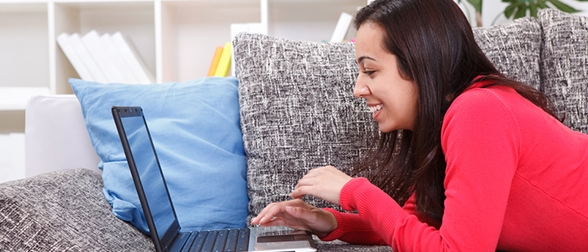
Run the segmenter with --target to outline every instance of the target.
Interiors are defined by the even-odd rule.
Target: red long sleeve
[[[358,215],[348,217],[338,213],[339,228],[326,238],[332,239],[339,238],[350,242],[365,241],[377,243],[384,242],[392,247],[394,251],[438,251],[447,250],[478,251],[513,250],[538,251],[577,251],[588,250],[588,170],[588,136],[571,130],[509,88],[494,86],[486,88],[473,88],[465,92],[456,99],[445,116],[442,131],[442,147],[446,157],[447,166],[444,184],[446,197],[443,223],[439,229],[429,226],[399,206],[393,199],[363,178],[355,178],[345,185],[340,196],[341,205],[346,211],[357,210]],[[359,231],[352,228],[359,223],[372,229]]]
[[[386,245],[385,241],[376,233],[373,230],[370,223],[363,220],[358,214],[348,213],[341,213],[334,209],[326,208],[326,210],[334,214],[339,225],[337,230],[322,238],[322,240],[328,241],[338,239],[340,239],[353,244],[375,244]],[[413,194],[405,203],[405,204],[402,208],[408,215],[416,215],[415,199]],[[392,203],[394,205],[398,205],[386,194],[382,195],[383,192],[378,188],[374,186],[370,188],[375,193],[380,194],[384,200],[383,202]],[[361,178],[362,183],[370,184],[365,178]],[[368,192],[367,195],[373,195]],[[345,186],[353,186],[349,184]]]

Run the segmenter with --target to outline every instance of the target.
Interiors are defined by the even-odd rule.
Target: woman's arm
[[[325,210],[331,212],[335,216],[338,225],[336,229],[325,237],[321,237],[321,240],[329,241],[338,239],[353,244],[359,244],[384,245],[386,244],[378,234],[374,232],[370,225],[370,223],[363,220],[361,218],[358,214],[350,213],[343,213],[336,210],[335,209],[325,208]]]
[[[331,212],[336,218],[338,225],[337,229],[321,239],[325,241],[329,241],[337,239],[350,243],[357,244],[374,244],[385,245],[386,243],[378,234],[374,232],[369,222],[365,221],[356,213],[339,212],[335,209],[325,208],[325,210]],[[403,207],[403,210],[410,215],[418,215],[416,210],[414,193],[405,203]],[[428,223],[432,222],[427,218],[423,218],[422,221]],[[381,200],[393,200],[387,197]],[[372,206],[376,208],[379,206]]]

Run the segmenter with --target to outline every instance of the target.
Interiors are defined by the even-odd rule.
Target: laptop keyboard
[[[250,230],[247,228],[242,228],[240,229],[217,230],[205,231],[197,231],[189,233],[185,233],[185,237],[179,237],[180,240],[187,239],[181,251],[192,252],[190,251],[203,252],[219,252],[248,251],[249,235]]]

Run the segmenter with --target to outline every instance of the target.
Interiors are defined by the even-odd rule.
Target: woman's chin
[[[382,125],[380,122],[378,125],[381,132],[386,133],[387,133],[391,132],[395,130],[394,128],[386,125]]]

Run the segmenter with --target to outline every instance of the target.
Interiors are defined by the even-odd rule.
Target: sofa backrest
[[[27,104],[26,113],[25,136],[25,176],[29,177],[62,169],[85,168],[101,174],[101,170],[97,168],[100,160],[93,148],[85,125],[80,104],[77,98],[73,95],[42,95],[32,97]]]
[[[588,17],[571,15],[555,10],[550,9],[542,11],[538,14],[538,20],[541,25],[543,33],[541,56],[541,90],[550,97],[558,111],[565,116],[564,124],[576,131],[588,133]]]
[[[540,56],[542,33],[539,23],[536,18],[522,18],[511,22],[494,26],[481,28],[474,28],[474,35],[478,44],[488,58],[496,67],[501,72],[507,76],[532,86],[539,89],[541,84],[540,75]]]

